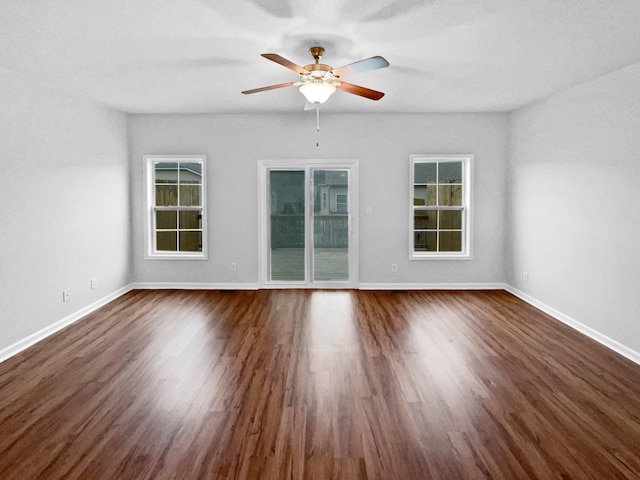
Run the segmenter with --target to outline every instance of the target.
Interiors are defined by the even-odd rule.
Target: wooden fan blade
[[[333,70],[332,72],[334,76],[341,77],[347,75],[383,68],[389,66],[389,62],[381,56],[376,56],[355,62]]]
[[[265,54],[261,54],[261,56],[281,65],[302,75],[309,74],[310,72],[304,68],[292,62],[277,54],[271,53],[267,53]]]
[[[296,82],[285,82],[287,83],[278,84],[259,88],[243,91],[240,93],[247,94],[251,94],[264,91],[270,90],[287,87],[296,85]]]
[[[384,96],[385,94],[381,92],[360,86],[351,83],[345,82],[341,82],[337,85],[337,89],[353,94],[357,95],[374,100],[378,100]]]

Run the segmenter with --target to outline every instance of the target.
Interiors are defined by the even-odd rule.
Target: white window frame
[[[145,197],[145,259],[156,260],[206,260],[208,256],[207,240],[208,236],[207,221],[207,164],[205,155],[144,155]],[[173,210],[200,210],[201,218],[202,242],[202,251],[196,252],[166,251],[157,251],[156,246],[156,240],[155,211],[167,208],[157,206],[155,200],[155,170],[154,165],[158,163],[200,163],[202,167],[202,188],[201,195],[202,205],[198,207],[185,207],[179,206],[169,208]]]
[[[409,260],[472,260],[473,234],[472,226],[473,222],[472,207],[473,163],[474,156],[470,154],[444,154],[440,155],[422,154],[410,155],[409,168],[410,172],[409,179]],[[435,163],[454,162],[459,160],[462,164],[462,207],[440,206],[422,206],[414,205],[415,167],[416,163]],[[462,225],[461,252],[428,252],[415,250],[415,227],[414,223],[415,217],[414,213],[419,210],[462,210]]]

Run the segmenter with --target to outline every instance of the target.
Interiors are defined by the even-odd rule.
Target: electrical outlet
[[[398,271],[398,265],[395,263],[394,262],[391,266],[391,271],[395,273],[396,272]]]
[[[230,265],[230,270],[232,271],[236,271],[237,269],[237,264],[234,262],[233,261]]]
[[[96,278],[92,278],[90,282],[90,286],[91,290],[93,290],[97,288],[97,280]]]
[[[62,295],[63,302],[65,303],[70,301],[70,290],[66,289],[67,290],[63,290]]]
[[[523,274],[523,280],[526,282],[528,282],[529,278],[529,274],[528,271],[524,271]]]

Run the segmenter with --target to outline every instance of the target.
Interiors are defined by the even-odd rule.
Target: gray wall
[[[640,254],[637,248],[640,171],[640,67],[636,66],[569,90],[512,114],[386,115],[322,115],[318,147],[313,113],[261,115],[129,115],[56,93],[41,85],[0,69],[0,191],[4,192],[0,217],[0,351],[133,282],[154,283],[258,284],[257,189],[257,159],[360,159],[360,283],[365,285],[496,284],[507,282],[516,289],[637,352],[640,348],[638,279]],[[413,153],[473,153],[475,157],[474,206],[474,259],[467,261],[408,261],[408,156]],[[209,162],[209,259],[205,261],[169,261],[143,260],[143,154],[207,154]],[[60,296],[65,288],[71,289],[71,302],[63,304]],[[98,290],[89,290],[90,278],[98,278]],[[237,273],[229,269],[230,262],[238,262]],[[391,263],[398,263],[398,273],[391,273]]]
[[[138,282],[201,283],[216,284],[239,283],[258,284],[258,215],[257,180],[259,159],[358,159],[360,163],[360,193],[359,280],[361,284],[392,284],[504,283],[504,243],[506,215],[506,175],[508,148],[508,116],[504,114],[396,115],[321,115],[320,147],[316,147],[315,113],[307,112],[293,115],[130,115],[129,123],[133,195],[133,277]],[[468,261],[408,261],[408,202],[409,156],[413,153],[475,153],[474,258]],[[198,154],[208,156],[209,256],[207,261],[144,260],[144,238],[143,154]],[[237,262],[237,272],[229,271],[230,262]],[[391,273],[391,263],[398,263],[398,273]],[[366,215],[368,205],[373,213]]]
[[[509,282],[512,286],[580,323],[640,353],[640,283],[638,275],[640,268],[640,112],[640,66],[636,65],[562,93],[512,114],[511,135],[509,242],[511,247]],[[524,282],[523,271],[529,271],[529,280]]]
[[[88,102],[56,93],[45,86],[0,69],[0,191],[2,195],[0,214],[0,351],[68,316],[127,285],[130,259],[129,174],[125,115]],[[71,301],[62,304],[62,289],[70,289]],[[90,290],[90,278],[98,279],[98,289]]]

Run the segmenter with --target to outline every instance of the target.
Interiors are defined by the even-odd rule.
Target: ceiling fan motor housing
[[[316,63],[310,64],[303,68],[311,73],[308,75],[301,75],[303,79],[307,80],[316,81],[320,80],[329,82],[337,78],[333,73],[333,67],[329,65],[319,63],[325,51],[323,47],[317,46],[312,46],[309,51]]]

